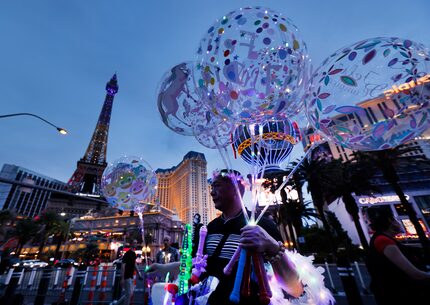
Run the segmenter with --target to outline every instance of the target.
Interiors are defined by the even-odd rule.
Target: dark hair
[[[387,230],[394,219],[394,217],[391,211],[391,210],[384,208],[378,207],[368,208],[367,213],[370,222],[370,226],[372,230],[377,231],[382,231]]]
[[[236,179],[239,191],[241,196],[243,196],[245,191],[245,187],[242,183],[244,180],[240,172],[235,170],[221,169],[214,178],[218,178],[224,181],[229,181],[234,183],[232,180],[232,175]]]

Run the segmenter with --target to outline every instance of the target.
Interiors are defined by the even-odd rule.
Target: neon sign
[[[400,202],[400,200],[398,196],[396,195],[390,195],[390,196],[370,197],[363,197],[358,199],[359,203],[365,205],[371,204],[369,205],[377,204],[395,202]],[[409,197],[408,194],[407,196],[406,194],[405,196],[408,201]]]
[[[430,74],[427,74],[422,77],[419,78],[415,81],[413,80],[407,83],[404,83],[398,86],[394,85],[393,84],[392,88],[382,92],[384,94],[386,98],[388,98],[396,93],[399,93],[403,91],[411,89],[417,86],[425,84],[430,82]]]

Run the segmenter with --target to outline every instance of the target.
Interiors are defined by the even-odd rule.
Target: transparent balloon
[[[233,145],[238,154],[244,161],[253,166],[263,168],[268,171],[275,170],[280,170],[279,165],[287,159],[297,141],[296,140],[295,128],[289,120],[274,120],[261,124],[242,125],[238,126],[234,132],[234,140]]]
[[[217,98],[205,101],[212,102],[209,107],[213,112],[237,123],[251,123],[260,119],[262,114],[273,112],[273,108],[280,103],[279,99],[283,97],[288,104],[293,102],[292,93],[301,82],[302,72],[307,56],[306,46],[301,39],[297,28],[289,19],[270,9],[258,7],[247,7],[230,12],[211,26],[200,42],[197,60],[200,64],[200,72],[197,86],[206,88],[207,92]],[[270,57],[275,53],[274,59]]]
[[[194,78],[196,66],[195,62],[183,62],[175,66],[163,75],[157,91],[158,93],[157,106],[163,123],[172,130],[179,134],[189,136],[193,136],[193,125],[196,120],[200,120],[204,114],[201,111],[202,107],[201,96],[205,94],[197,92],[201,90],[195,86],[196,82]]]
[[[208,148],[213,149],[218,149],[223,148],[232,143],[232,134],[234,130],[235,126],[232,122],[222,118],[214,115],[209,112],[208,115],[210,120],[204,124],[196,124],[194,130],[197,141],[202,145]]]
[[[311,85],[306,101],[306,110],[311,124],[336,143],[349,149],[369,151],[392,148],[405,143],[417,137],[430,126],[430,59],[429,50],[421,44],[406,39],[381,37],[361,41],[350,46],[340,49],[328,57],[321,65],[312,76]]]
[[[127,211],[131,211],[138,205],[150,199],[155,194],[157,183],[157,178],[155,173],[147,162],[140,157],[132,156],[125,156],[116,160],[108,165],[103,173],[101,184],[103,194],[110,205],[114,208]]]
[[[246,67],[246,72],[247,78],[244,82],[244,88],[241,92],[246,94],[250,99],[260,99],[256,104],[260,104],[256,112],[254,122],[262,122],[274,119],[278,120],[291,117],[298,114],[304,107],[304,98],[305,91],[308,86],[309,72],[309,57],[303,53],[306,49],[296,53],[292,47],[279,46],[275,48],[265,49],[259,52],[259,56],[256,61],[250,62]],[[244,108],[242,111],[248,111],[246,108],[252,105],[249,100],[243,104]]]

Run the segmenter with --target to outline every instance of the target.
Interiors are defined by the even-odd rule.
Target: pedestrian
[[[208,256],[205,276],[214,276],[220,281],[209,297],[207,304],[212,305],[232,305],[230,298],[236,276],[237,265],[229,275],[224,274],[223,270],[230,260],[236,250],[240,245],[243,249],[263,254],[272,265],[278,283],[291,297],[299,297],[303,291],[303,287],[299,280],[294,265],[284,253],[285,248],[280,234],[275,224],[264,216],[257,225],[247,225],[242,207],[241,197],[243,196],[245,188],[243,179],[238,171],[224,170],[215,173],[211,186],[211,195],[216,208],[221,211],[222,215],[210,222],[207,227],[207,234],[204,251]],[[252,280],[250,297],[240,299],[239,305],[260,305],[256,283]],[[170,272],[179,268],[179,263],[167,265],[153,264],[148,271]]]
[[[196,253],[198,247],[199,239],[200,228],[204,225],[201,222],[201,215],[198,213],[196,213],[193,217],[193,223],[192,242],[192,255],[193,257],[197,254]]]
[[[135,270],[139,279],[143,279],[139,270],[136,263],[136,259],[135,246],[138,241],[134,241],[126,245],[129,249],[124,255],[122,259],[121,270],[121,285],[125,292],[125,305],[129,305],[132,296],[134,291],[134,284],[133,280],[134,272]]]
[[[370,241],[367,265],[371,279],[370,288],[374,295],[376,300],[379,305],[397,304],[424,304],[425,294],[429,297],[430,285],[430,273],[425,271],[425,265],[420,262],[419,257],[413,249],[403,245],[395,239],[396,234],[401,233],[401,224],[395,219],[390,210],[377,207],[368,210],[371,229],[375,231]]]
[[[178,249],[173,247],[171,244],[171,237],[166,235],[163,240],[164,247],[157,253],[156,258],[156,262],[160,264],[164,264],[168,263],[179,262],[180,257]]]

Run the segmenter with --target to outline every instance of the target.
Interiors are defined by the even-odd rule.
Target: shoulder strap
[[[212,257],[218,257],[221,252],[221,251],[225,244],[230,234],[225,234],[220,241],[215,250],[213,254],[212,253]]]

